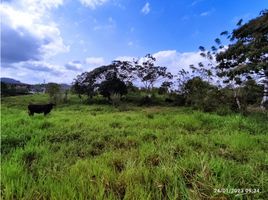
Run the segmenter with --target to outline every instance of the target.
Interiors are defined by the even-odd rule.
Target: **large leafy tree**
[[[132,85],[134,80],[136,79],[135,75],[135,71],[136,69],[132,62],[128,61],[126,61],[116,60],[112,62],[112,66],[113,65],[117,75],[117,79],[118,78],[122,81],[128,86],[130,86]]]
[[[76,78],[73,83],[73,88],[76,93],[81,97],[82,94],[85,94],[89,97],[87,98],[91,98],[95,95],[99,85],[103,79],[104,80],[105,80],[106,74],[112,71],[114,71],[114,67],[113,65],[109,65],[107,66],[103,66],[96,68],[93,70],[89,72],[84,72],[76,77]]]
[[[87,89],[89,91],[91,91],[91,87],[93,91],[94,89],[91,84],[86,83],[85,80],[87,73],[85,72],[81,74],[77,76],[72,85],[72,90],[79,96],[80,100],[82,97],[81,95],[86,93]]]
[[[226,81],[235,81],[235,83],[240,84],[245,80],[250,79],[262,77],[264,86],[263,98],[261,103],[263,107],[267,105],[268,99],[268,10],[263,10],[259,16],[255,18],[244,24],[242,24],[242,20],[239,21],[237,25],[238,27],[230,33],[226,31],[222,32],[221,35],[226,35],[230,43],[227,48],[222,45],[220,40],[218,37],[215,41],[217,45],[211,47],[211,51],[206,51],[204,47],[200,47],[201,52],[202,51],[201,55],[208,58],[210,60],[216,59],[216,68],[218,76],[227,78]]]
[[[116,73],[108,73],[106,77],[106,80],[102,81],[99,86],[98,90],[100,93],[102,95],[110,100],[112,95],[114,94],[122,96],[123,95],[127,94],[127,87],[125,83],[116,76]]]
[[[157,82],[163,82],[173,78],[171,77],[173,77],[171,73],[167,71],[167,68],[162,66],[156,66],[155,64],[156,58],[151,55],[152,54],[147,54],[141,63],[140,60],[138,60],[134,61],[135,69],[136,76],[137,76],[139,80],[143,83],[146,90],[149,91],[152,89]]]
[[[114,88],[121,86],[123,87],[126,85],[130,85],[134,78],[132,71],[134,70],[132,65],[130,62],[124,61],[115,61],[110,64],[111,65],[100,66],[89,72],[85,72],[80,75],[79,74],[73,83],[73,88],[76,93],[81,97],[82,94],[86,94],[89,98],[92,98],[100,88],[101,85],[101,90],[105,97],[109,97],[111,94],[109,93],[115,93],[119,92]],[[118,93],[121,94],[121,92]],[[115,85],[112,84],[114,83]],[[122,94],[124,93],[123,91]]]

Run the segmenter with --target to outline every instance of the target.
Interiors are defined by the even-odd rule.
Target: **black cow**
[[[44,115],[47,115],[52,109],[54,105],[55,107],[55,104],[51,103],[47,104],[29,104],[28,106],[28,110],[29,116],[33,116],[35,112],[36,113],[44,113]]]
[[[175,101],[173,99],[167,98],[165,100],[166,103],[173,103]]]

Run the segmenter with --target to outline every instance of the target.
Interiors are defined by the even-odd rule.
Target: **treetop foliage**
[[[238,24],[239,27],[233,31],[231,35],[228,35],[230,39],[231,43],[226,51],[222,51],[216,54],[216,61],[219,63],[218,68],[224,71],[223,75],[226,75],[231,78],[235,78],[235,76],[249,74],[262,73],[267,67],[268,55],[267,57],[268,49],[268,13],[266,9],[265,11],[261,12],[261,15],[256,18],[251,20],[247,23],[243,25],[241,19]]]

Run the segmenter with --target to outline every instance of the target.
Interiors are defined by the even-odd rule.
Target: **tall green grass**
[[[105,105],[86,105],[80,104],[78,99],[72,96],[68,104],[58,105],[47,117],[37,113],[33,118],[27,115],[27,106],[29,102],[47,102],[48,97],[44,95],[34,95],[32,96],[9,97],[2,99],[1,110],[1,193],[2,199],[194,199],[265,199],[268,195],[268,117],[264,114],[259,114],[244,116],[236,114],[223,116],[195,111],[186,108],[166,107],[138,107],[125,105],[124,109]],[[260,193],[242,194],[233,194],[215,193],[214,188],[254,188],[259,189]]]

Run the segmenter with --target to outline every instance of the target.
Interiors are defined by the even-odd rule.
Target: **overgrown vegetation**
[[[121,104],[117,107],[108,105],[82,104],[76,96],[70,96],[68,103],[59,105],[46,117],[39,115],[32,117],[28,116],[27,109],[28,102],[47,102],[50,98],[45,95],[29,95],[3,98],[1,108],[1,128],[2,132],[1,145],[1,195],[3,199],[196,199],[238,199],[265,199],[267,195],[268,163],[267,115],[259,113],[244,116],[237,114],[223,116],[195,111],[189,108],[155,106],[149,107],[139,107],[129,104]],[[259,189],[260,193],[239,195],[231,194],[215,193],[213,188],[254,188]]]

